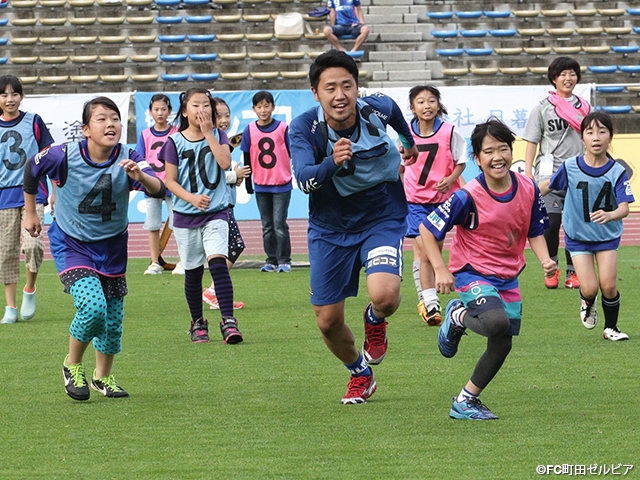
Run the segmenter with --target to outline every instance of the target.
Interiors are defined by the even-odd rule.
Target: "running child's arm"
[[[635,201],[632,190],[630,181],[626,172],[625,171],[620,177],[616,183],[615,188],[615,196],[618,206],[615,211],[606,212],[602,210],[599,210],[590,214],[591,221],[595,223],[602,224],[611,221],[623,220],[622,219],[629,215],[629,203],[633,203]]]
[[[557,269],[557,265],[550,257],[545,239],[543,235],[528,238],[530,246],[532,250],[540,262],[545,274],[547,278],[553,277]]]
[[[36,191],[39,179],[34,177],[31,172],[31,163],[30,161],[26,164],[24,173],[25,179],[23,184],[24,198],[25,202],[24,207],[24,213],[23,226],[29,233],[31,237],[39,237],[42,227],[36,212],[36,193],[30,193]]]
[[[615,210],[607,212],[603,210],[599,210],[590,213],[590,220],[595,223],[600,224],[604,224],[608,222],[613,221],[621,220],[626,217],[627,217],[630,211],[628,202],[621,202]]]
[[[164,183],[156,177],[143,172],[138,162],[131,159],[124,159],[119,162],[119,166],[122,167],[130,178],[140,183],[145,189],[149,196],[162,198],[166,195],[166,189]]]
[[[422,224],[419,226],[420,234],[420,238],[422,242],[424,251],[433,268],[435,275],[435,285],[437,293],[446,294],[455,291],[455,284],[454,277],[449,270],[445,262],[437,240],[433,234]]]
[[[446,193],[450,188],[451,186],[463,172],[466,166],[466,163],[462,163],[456,165],[451,175],[444,177],[437,182],[436,186],[436,190],[442,193]]]

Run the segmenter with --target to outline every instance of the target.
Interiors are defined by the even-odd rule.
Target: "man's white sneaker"
[[[628,340],[629,336],[619,330],[617,326],[612,328],[605,328],[603,335],[604,339],[609,339],[607,340],[615,341]]]
[[[581,320],[586,329],[592,329],[596,326],[597,322],[597,309],[596,304],[597,296],[589,307],[585,300],[581,300],[580,315]]]
[[[144,273],[144,275],[159,275],[163,273],[163,268],[157,263],[151,263],[147,268]]]

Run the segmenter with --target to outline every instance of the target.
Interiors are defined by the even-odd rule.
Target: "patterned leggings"
[[[123,311],[123,297],[118,297],[106,299],[100,280],[96,277],[85,277],[76,281],[70,288],[70,293],[74,299],[74,305],[77,311],[70,327],[70,333],[72,337],[81,342],[89,342],[93,339],[94,349],[106,355],[113,355],[121,352],[121,346]]]

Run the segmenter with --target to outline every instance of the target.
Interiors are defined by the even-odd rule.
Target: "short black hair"
[[[273,96],[270,92],[266,91],[259,91],[253,96],[252,101],[252,105],[255,106],[259,104],[260,102],[265,101],[273,105],[275,105],[274,97]]]
[[[318,86],[320,76],[327,68],[343,68],[349,72],[353,77],[357,87],[358,83],[359,70],[354,59],[346,53],[338,50],[332,49],[318,56],[312,64],[309,71],[309,75],[311,87],[316,90]]]
[[[151,109],[154,102],[158,101],[162,101],[165,102],[170,112],[172,109],[172,107],[170,99],[167,95],[160,93],[158,93],[153,95],[150,101],[149,105],[149,109]]]
[[[83,107],[82,122],[83,125],[88,125],[92,115],[93,111],[96,106],[100,105],[104,107],[117,113],[119,119],[121,119],[121,113],[118,107],[115,102],[111,99],[105,96],[100,96],[86,102]]]
[[[470,137],[473,154],[478,157],[481,150],[483,141],[486,136],[490,136],[500,141],[507,143],[512,150],[515,139],[515,134],[501,121],[495,117],[490,117],[486,122],[476,125]]]
[[[18,94],[23,95],[23,90],[22,85],[18,77],[11,75],[4,75],[0,77],[0,93],[4,93],[7,86],[11,86],[13,91]]]
[[[580,82],[581,78],[581,72],[579,63],[574,59],[570,57],[565,56],[561,56],[552,61],[548,68],[547,77],[551,84],[555,86],[554,82],[561,73],[566,70],[572,70],[576,73],[577,77],[577,81]]]

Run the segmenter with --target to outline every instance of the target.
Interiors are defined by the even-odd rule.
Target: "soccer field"
[[[237,315],[245,343],[223,346],[216,327],[220,312],[207,311],[212,342],[192,345],[187,334],[189,315],[183,293],[183,276],[142,276],[147,260],[130,260],[122,353],[115,358],[114,375],[131,396],[125,399],[108,399],[93,391],[89,402],[74,402],[64,392],[61,367],[67,348],[69,324],[74,314],[72,298],[64,294],[51,260],[44,263],[38,282],[38,311],[33,321],[0,326],[1,378],[0,479],[21,479],[525,479],[538,477],[537,466],[564,465],[585,468],[588,477],[621,465],[615,472],[640,479],[638,455],[640,401],[637,392],[640,357],[639,297],[640,247],[621,247],[618,283],[622,298],[619,326],[631,339],[617,344],[602,339],[602,309],[598,326],[589,332],[580,324],[578,291],[544,289],[540,266],[528,250],[529,265],[521,276],[524,315],[522,329],[502,370],[482,395],[482,399],[501,419],[479,423],[448,418],[451,399],[467,381],[486,340],[472,333],[463,339],[455,359],[443,359],[436,346],[437,328],[429,327],[418,318],[411,269],[412,254],[407,252],[402,306],[389,322],[389,354],[375,372],[379,387],[367,405],[340,405],[349,374],[323,345],[308,298],[308,268],[296,268],[289,274],[269,274],[243,268],[231,272],[237,298],[247,304]],[[347,318],[360,346],[363,339],[362,310],[368,301],[361,282],[361,297],[347,300]],[[90,375],[95,362],[91,346],[84,360]]]

